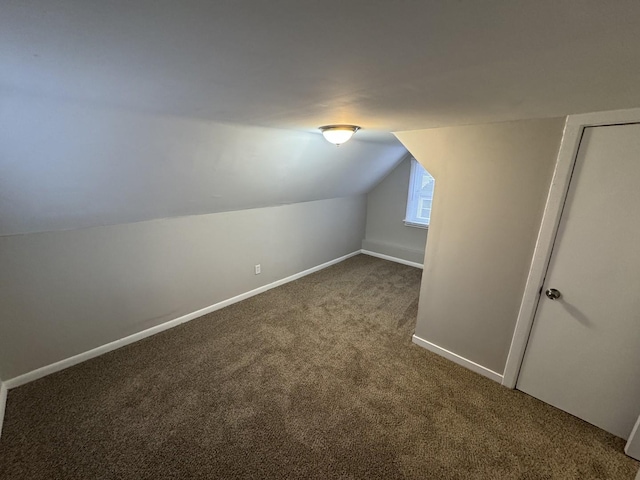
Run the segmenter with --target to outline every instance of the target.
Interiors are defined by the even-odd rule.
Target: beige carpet
[[[416,314],[421,270],[360,255],[340,264],[132,345],[9,392],[4,431],[0,444],[0,479],[142,479],[281,478],[352,479],[633,479],[639,464],[623,455],[623,441],[520,392],[511,391],[410,343]]]

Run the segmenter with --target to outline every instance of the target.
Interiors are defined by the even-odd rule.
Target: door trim
[[[562,139],[548,195],[520,308],[501,384],[511,389],[515,387],[534,320],[541,291],[543,285],[570,183],[584,129],[588,127],[640,123],[640,108],[625,110],[607,111],[567,116]]]

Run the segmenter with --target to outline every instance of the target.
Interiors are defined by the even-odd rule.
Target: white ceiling
[[[3,0],[0,10],[0,85],[6,88],[152,112],[227,122],[310,131],[325,123],[351,122],[363,126],[362,138],[377,138],[376,133],[436,126],[562,115],[570,113],[640,106],[640,3],[636,0],[505,0],[501,1],[455,0],[326,0],[322,1],[262,0]]]

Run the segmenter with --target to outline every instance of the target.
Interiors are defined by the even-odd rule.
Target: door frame
[[[640,123],[640,107],[635,109],[608,111],[574,115],[569,115],[566,119],[561,143],[546,203],[522,300],[501,384],[511,389],[515,388],[531,331],[533,326],[542,289],[565,203],[584,129],[588,127],[636,123]]]

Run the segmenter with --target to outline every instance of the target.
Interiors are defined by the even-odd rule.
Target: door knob
[[[547,290],[546,290],[545,294],[547,297],[548,298],[552,300],[556,300],[560,298],[561,297],[561,293],[556,289],[551,288]]]

